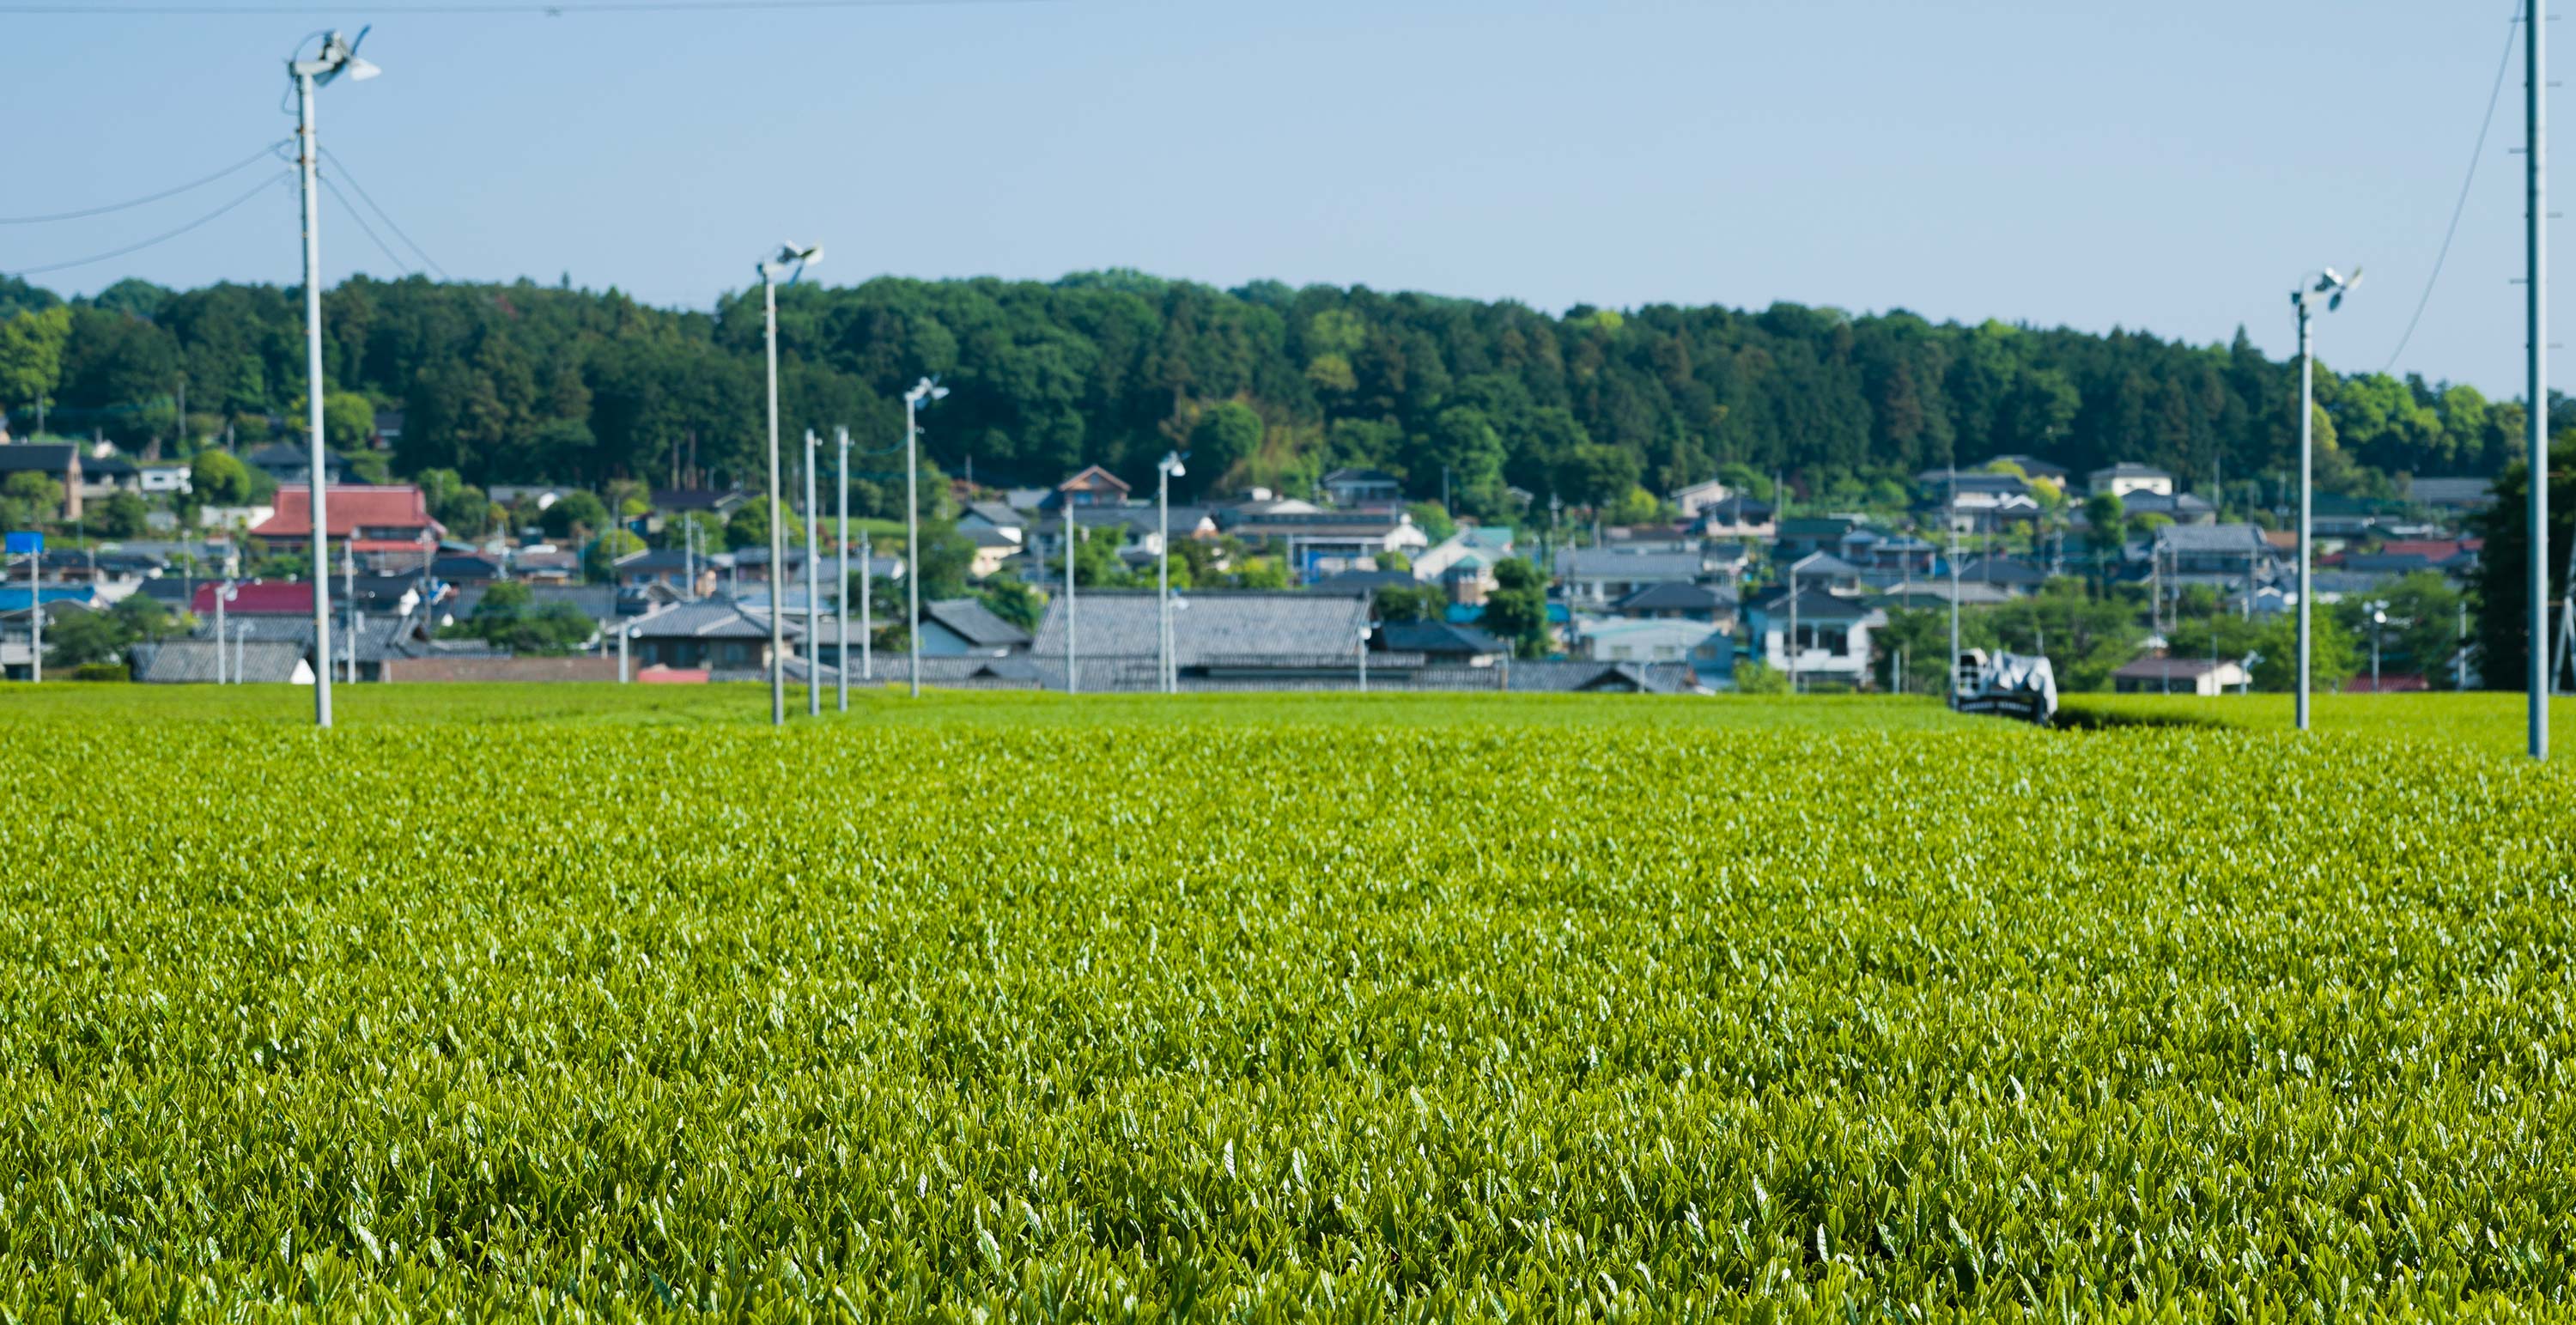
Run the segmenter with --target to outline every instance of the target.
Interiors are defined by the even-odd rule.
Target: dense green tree
[[[90,527],[100,536],[119,539],[137,537],[146,531],[150,506],[139,494],[120,490],[85,510],[85,517]]]
[[[55,307],[42,312],[22,311],[0,323],[0,410],[25,411],[28,416],[23,426],[32,432],[35,403],[57,391],[62,368],[62,351],[72,326],[69,308]]]
[[[2496,483],[2494,501],[2478,518],[2478,528],[2485,538],[2474,588],[2476,667],[2486,688],[2519,690],[2527,685],[2530,523],[2527,510],[2531,489],[2528,466],[2516,463]],[[2576,545],[2576,441],[2563,434],[2553,439],[2548,486],[2548,599],[2562,603],[2570,590],[2565,552]],[[2554,648],[2557,621],[2552,613],[2548,639]]]
[[[1758,310],[1659,305],[1550,315],[1516,304],[1261,282],[1230,292],[1126,271],[1042,281],[874,279],[852,287],[797,286],[780,297],[782,420],[789,434],[845,426],[878,476],[901,440],[899,394],[922,374],[939,374],[955,393],[923,419],[926,464],[988,483],[1050,484],[1081,463],[1100,463],[1142,487],[1157,456],[1179,444],[1203,452],[1192,473],[1213,484],[1223,469],[1297,493],[1333,464],[1377,465],[1401,475],[1413,500],[1437,496],[1444,465],[1457,509],[1499,517],[1505,483],[1578,505],[1609,505],[1715,475],[1795,474],[1801,492],[1880,504],[1915,470],[2021,451],[2079,471],[2124,458],[2160,463],[2197,485],[2218,469],[2246,481],[2285,469],[2296,439],[2294,366],[2268,360],[2245,339],[2199,347],[2136,333],[1937,323],[1900,311],[1870,317],[1785,303]],[[406,407],[395,475],[447,468],[473,485],[528,481],[756,484],[764,469],[760,297],[749,290],[705,311],[651,309],[614,290],[353,279],[325,293],[326,367],[334,392]],[[181,377],[193,402],[255,441],[292,410],[304,382],[298,301],[290,288],[226,284],[176,292],[133,282],[69,303],[18,281],[0,285],[0,404],[22,414],[33,382],[49,373],[62,427],[132,442],[167,433]],[[2453,383],[2325,373],[2319,378],[2320,484],[2340,493],[2396,492],[2398,474],[2493,475],[2515,452],[2522,408]],[[60,330],[48,370],[28,312]]]
[[[597,496],[586,490],[574,490],[563,495],[546,507],[539,515],[538,524],[549,539],[562,540],[605,529],[611,522],[607,509]]]
[[[191,461],[190,494],[193,500],[201,504],[223,506],[244,504],[251,500],[254,490],[254,480],[248,468],[232,454],[217,449],[199,452]]]
[[[516,654],[552,655],[572,652],[586,645],[597,633],[597,624],[570,603],[559,601],[538,604],[526,584],[504,580],[488,587],[469,617],[440,631],[446,637],[478,638]]]
[[[81,665],[116,661],[131,641],[123,627],[110,612],[72,611],[50,619],[45,632],[46,667],[66,672]]]

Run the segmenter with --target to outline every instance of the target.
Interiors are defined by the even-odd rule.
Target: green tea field
[[[852,714],[770,730],[753,687],[345,687],[337,731],[308,731],[300,690],[59,686],[0,694],[0,743],[14,763],[0,839],[0,1307],[12,1319],[1245,1319],[2280,1320],[2563,1317],[2576,1310],[2576,773],[2511,758],[2460,699],[2389,697],[2306,738],[2252,724],[2038,730],[1899,700],[861,697]]]

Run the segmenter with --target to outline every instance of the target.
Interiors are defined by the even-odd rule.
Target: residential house
[[[1438,581],[1454,566],[1469,562],[1489,578],[1493,565],[1514,555],[1515,545],[1514,532],[1507,526],[1469,526],[1461,526],[1449,537],[1412,558],[1413,574],[1426,581]]]
[[[1778,532],[1774,507],[1741,494],[1735,494],[1702,507],[1697,517],[1694,532],[1711,540],[1725,539],[1769,542]]]
[[[1048,504],[1048,508],[1059,510],[1068,504],[1074,508],[1123,505],[1130,499],[1131,487],[1101,466],[1093,465],[1086,467],[1058,485]]]
[[[1274,509],[1261,513],[1231,512],[1231,519],[1217,518],[1216,525],[1223,533],[1245,540],[1279,540],[1286,545],[1292,582],[1299,583],[1344,570],[1373,567],[1379,553],[1396,552],[1412,557],[1428,549],[1429,539],[1404,511],[1320,511],[1312,514],[1290,513]]]
[[[1727,501],[1737,494],[1720,480],[1710,479],[1684,487],[1670,495],[1683,520],[1698,520],[1709,508]]]
[[[980,581],[1001,571],[1013,558],[1021,555],[1023,548],[1019,535],[1024,531],[960,525],[961,533],[974,547],[969,569],[970,578]]]
[[[1768,667],[1788,674],[1800,686],[1817,682],[1863,686],[1869,681],[1873,632],[1886,625],[1885,612],[1850,598],[1803,588],[1793,594],[1778,591],[1747,604],[1744,611],[1755,651]]]
[[[973,597],[933,601],[924,605],[920,634],[921,652],[926,656],[949,657],[970,656],[1007,657],[1026,652],[1032,637],[1025,631],[996,615]]]
[[[84,469],[79,446],[65,443],[17,443],[0,446],[0,483],[19,473],[38,473],[62,486],[64,495],[59,518],[68,521],[83,517]]]
[[[138,490],[145,495],[187,494],[192,492],[192,470],[186,464],[147,464],[138,469]]]
[[[362,486],[333,484],[326,489],[327,539],[361,557],[393,556],[408,559],[415,567],[423,557],[433,556],[446,529],[430,516],[421,489],[411,485]],[[282,485],[275,494],[275,513],[250,531],[251,536],[265,540],[274,551],[308,548],[314,537],[310,485]]]
[[[1841,539],[1837,556],[1858,568],[1912,574],[1928,573],[1933,566],[1936,551],[1932,544],[1911,534],[1861,527],[1852,530]]]
[[[218,594],[224,594],[223,611],[229,617],[279,616],[309,620],[314,608],[314,594],[310,581],[250,581],[237,583],[199,582],[189,604],[190,613],[210,628],[215,616]]]
[[[1902,581],[1879,592],[1873,599],[1881,605],[1916,609],[1949,606],[1954,599],[1960,606],[1990,606],[2009,602],[2014,595],[2002,586],[1963,578],[1954,584],[1947,576],[1927,579]]]
[[[1695,584],[1707,573],[1700,552],[1635,552],[1613,548],[1567,548],[1556,554],[1556,571],[1568,603],[1600,610],[1642,588],[1660,584]]]
[[[2175,492],[2174,476],[2169,472],[2147,465],[2130,462],[2122,462],[2090,471],[2087,476],[2088,493],[2092,495],[2112,494],[2125,498],[2132,494],[2141,492],[2169,496]]]
[[[2485,508],[2493,502],[2493,480],[2485,478],[2419,478],[2412,479],[2408,489],[2409,499],[2416,504],[2454,515],[2462,515]]]
[[[159,684],[216,682],[314,684],[315,672],[309,657],[310,641],[175,639],[133,646],[129,653],[131,676],[138,682]]]
[[[2216,696],[2247,687],[2251,679],[2237,661],[2221,659],[2215,660],[2157,655],[2136,659],[2115,670],[2111,677],[2117,693],[2153,693]]]
[[[539,544],[514,550],[510,555],[510,567],[514,575],[531,583],[565,585],[576,583],[584,576],[579,552],[549,544]]]
[[[961,531],[990,530],[1002,534],[1015,544],[1024,544],[1031,522],[1028,516],[1005,502],[985,500],[967,503],[957,521],[957,526]]]
[[[101,500],[118,492],[141,492],[140,468],[132,461],[112,452],[95,454],[83,460],[81,484],[85,500]]]
[[[1338,468],[1324,475],[1319,485],[1326,497],[1334,506],[1345,509],[1400,504],[1402,500],[1402,483],[1394,476],[1379,470],[1366,468]]]
[[[1371,606],[1366,596],[1293,591],[1197,589],[1176,596],[1171,615],[1175,665],[1182,684],[1192,689],[1342,687],[1355,681]],[[1072,640],[1081,691],[1150,691],[1158,687],[1161,608],[1152,590],[1086,590],[1079,595]],[[1063,599],[1050,602],[1028,655],[1051,689],[1064,687],[1069,628]]]
[[[2275,556],[2260,527],[2243,523],[2167,526],[2157,530],[2150,544],[2151,553],[2161,561],[2161,573],[2182,578],[2183,583],[2204,582],[2258,580],[2269,578]]]
[[[1737,620],[1739,601],[1734,590],[1697,583],[1661,583],[1644,586],[1610,604],[1610,612],[1618,617],[1635,620],[1673,620],[1694,622],[1723,629],[1731,634]]]
[[[1861,568],[1828,553],[1819,551],[1811,553],[1791,563],[1787,575],[1788,580],[1803,590],[1817,591],[1845,597],[1855,597],[1862,593],[1864,588]]]
[[[1843,537],[1861,524],[1858,519],[1846,516],[1789,518],[1778,521],[1773,546],[1775,559],[1794,560],[1812,553],[1839,551]]]
[[[1382,623],[1371,637],[1370,646],[1373,650],[1401,654],[1418,654],[1433,662],[1488,668],[1511,655],[1511,645],[1479,627],[1436,621]]]
[[[1732,675],[1735,647],[1731,630],[1720,630],[1705,622],[1680,619],[1652,619],[1642,620],[1592,619],[1580,623],[1572,647],[1577,656],[1596,662],[1650,662],[1687,664],[1704,679]]]
[[[769,668],[771,624],[767,616],[723,599],[671,605],[627,622],[632,665],[716,672],[759,672]],[[793,655],[806,632],[792,618],[782,624],[789,654]]]
[[[1313,592],[1335,594],[1365,594],[1373,597],[1382,590],[1390,588],[1412,589],[1422,586],[1412,571],[1365,569],[1352,569],[1321,578],[1311,588]]]
[[[2215,523],[2217,513],[2213,505],[2203,498],[2187,492],[2169,494],[2140,490],[2123,497],[2123,514],[2130,517],[2160,515],[2177,524],[2202,525]]]
[[[253,448],[241,457],[245,465],[266,475],[280,485],[291,484],[310,485],[310,454],[308,446],[288,443],[272,443]],[[345,480],[345,463],[338,455],[325,451],[325,484],[337,486]]]
[[[2041,588],[2050,577],[2046,570],[2026,560],[2003,556],[1982,556],[1961,561],[1957,578],[1996,587],[2012,597],[2024,596]]]
[[[614,583],[624,589],[639,591],[651,586],[669,589],[682,598],[706,597],[715,593],[717,581],[716,569],[706,556],[693,554],[685,549],[648,549],[617,558],[612,567]]]

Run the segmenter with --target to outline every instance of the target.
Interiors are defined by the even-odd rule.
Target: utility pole
[[[1076,627],[1076,546],[1077,530],[1071,495],[1060,490],[1059,495],[1063,502],[1065,642],[1066,684],[1067,695],[1078,693]]]
[[[317,146],[314,90],[346,69],[358,80],[371,76],[375,68],[355,58],[355,43],[343,43],[337,32],[327,35],[320,57],[309,61],[290,58],[288,66],[298,100],[298,167],[300,179],[308,398],[310,515],[313,541],[313,619],[315,635],[315,722],[322,729],[332,725],[327,497],[327,456],[325,426],[325,386],[322,344],[317,179]]]
[[[860,550],[861,569],[860,584],[862,680],[873,680],[872,659],[873,625],[872,608],[872,537],[864,532],[861,537]]]
[[[907,560],[905,576],[909,606],[907,630],[910,696],[917,699],[920,693],[920,647],[919,643],[921,566],[918,542],[918,447],[917,410],[944,397],[950,389],[938,384],[936,378],[926,377],[905,393],[906,423]]]
[[[1961,648],[1961,627],[1959,598],[1957,509],[1956,504],[1956,472],[1954,455],[1948,470],[1947,482],[1949,494],[1945,504],[1944,519],[1947,530],[1948,561],[1951,585],[1949,612],[1950,637],[1946,704],[1955,709],[1958,704],[1958,679]]]
[[[2322,298],[2328,311],[2333,311],[2362,276],[2359,267],[2347,279],[2328,266],[2312,284],[2304,280],[2290,292],[2297,318],[2300,371],[2300,440],[2299,463],[2296,680],[2295,685],[2295,720],[2298,731],[2310,730],[2313,584],[2313,365],[2312,322],[2315,303]]]
[[[2311,721],[2312,505],[2313,357],[2311,343],[2311,316],[2306,300],[2299,300],[2297,342],[2300,365],[2300,405],[2299,492],[2297,522],[2297,623],[2295,672],[2295,728],[2303,733],[2310,729]]]
[[[836,666],[838,711],[844,713],[848,711],[848,686],[847,673],[849,633],[848,602],[849,564],[847,463],[850,441],[847,426],[836,427],[837,470],[836,541],[837,561],[836,600]]]
[[[777,276],[792,270],[791,281],[800,277],[805,267],[821,260],[821,246],[801,248],[790,242],[775,257],[757,263],[764,294],[764,343],[766,367],[767,507],[765,513],[768,532],[770,607],[770,649],[769,668],[773,726],[785,725],[784,662],[785,657],[783,584],[784,536],[781,505],[777,325],[776,300]]]
[[[2547,0],[2525,0],[2526,108],[2527,387],[2528,493],[2528,754],[2539,761],[2548,755],[2548,500],[2547,496],[2549,405],[2545,382],[2546,340],[2545,159],[2545,17],[2539,13]]]
[[[784,549],[780,502],[779,418],[775,280],[769,263],[762,264],[765,311],[765,350],[767,381],[767,499],[770,606],[770,687],[773,726],[784,726],[784,611],[782,578]]]
[[[804,498],[806,533],[805,573],[807,600],[805,616],[808,679],[807,690],[809,717],[819,717],[821,710],[819,667],[819,548],[818,544],[819,522],[816,499],[817,437],[811,428],[805,431]]]
[[[43,649],[42,635],[44,616],[40,592],[42,545],[40,540],[28,556],[31,635],[31,683],[42,683]]]

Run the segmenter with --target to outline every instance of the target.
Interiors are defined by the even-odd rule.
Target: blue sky
[[[2512,0],[2162,0],[2155,4],[1594,0],[1044,0],[779,14],[413,15],[130,17],[1,15],[0,215],[48,211],[129,197],[210,172],[289,132],[281,59],[307,30],[375,22],[366,50],[386,76],[323,93],[323,141],[444,270],[463,279],[571,278],[665,304],[707,306],[781,238],[827,244],[819,278],[1058,275],[1118,265],[1229,286],[1260,277],[1519,299],[1536,306],[1799,302],[2222,340],[2241,324],[2272,353],[2289,350],[2288,285],[2320,263],[2367,264],[2365,290],[2321,328],[2321,355],[2338,369],[2379,368],[2395,348],[2440,243],[2508,32]],[[2521,382],[2520,65],[2517,53],[2456,249],[2400,368],[2515,395]],[[295,200],[281,187],[190,235],[122,259],[32,279],[68,293],[134,275],[169,284],[296,279]],[[0,271],[93,253],[174,227],[251,185],[248,172],[180,199],[84,223],[0,227]],[[400,272],[326,199],[326,276]]]

